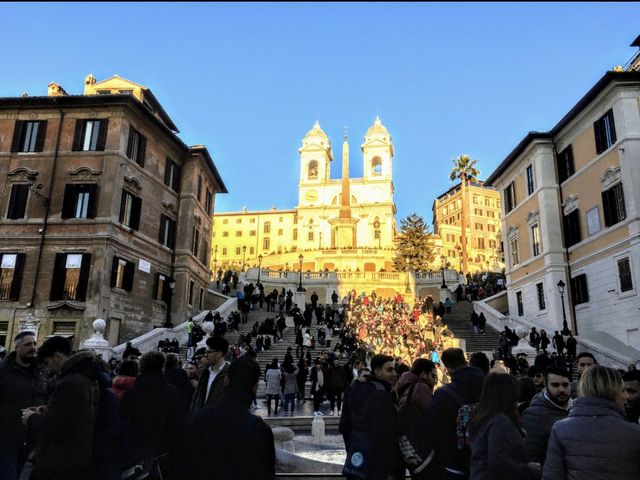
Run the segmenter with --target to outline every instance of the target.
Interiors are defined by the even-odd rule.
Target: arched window
[[[375,175],[381,175],[382,173],[382,159],[379,157],[374,157],[372,160],[372,174]]]
[[[313,161],[309,162],[308,171],[308,178],[311,179],[316,179],[318,176],[318,161],[314,160]]]

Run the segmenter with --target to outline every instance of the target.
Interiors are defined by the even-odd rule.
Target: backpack
[[[431,448],[425,434],[421,422],[423,415],[416,406],[411,403],[412,397],[417,382],[409,387],[407,398],[407,402],[402,410],[398,413],[398,421],[400,434],[398,439],[400,450],[407,467],[412,474],[418,474],[428,466],[435,456],[435,450]]]
[[[456,418],[456,441],[458,450],[463,451],[467,460],[465,469],[468,471],[471,457],[470,440],[468,429],[468,425],[474,412],[478,406],[478,402],[467,402],[450,384],[443,387],[448,395],[454,399],[458,407]]]

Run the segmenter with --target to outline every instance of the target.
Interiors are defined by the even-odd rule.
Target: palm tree
[[[466,277],[468,270],[467,242],[466,235],[466,184],[468,180],[476,179],[480,173],[475,167],[477,160],[472,160],[468,155],[464,154],[452,160],[454,166],[451,171],[449,177],[452,182],[458,179],[461,181],[461,192],[462,196],[461,209],[461,230],[463,266],[463,273]]]

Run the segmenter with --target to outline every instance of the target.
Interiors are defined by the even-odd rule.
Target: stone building
[[[463,199],[460,184],[455,185],[435,199],[432,208],[436,250],[436,255],[445,257],[450,267],[459,271],[463,270],[462,259],[461,214],[462,203],[465,202],[468,261],[468,273],[485,272],[501,272],[504,267],[504,262],[501,250],[501,217],[500,194],[495,188],[486,187],[482,181],[474,181],[469,183],[466,189],[466,199]]]
[[[186,146],[180,139],[175,125],[148,88],[116,76],[100,82],[91,75],[86,78],[84,95],[68,95],[60,85],[50,83],[47,96],[0,98],[0,345],[9,343],[14,334],[23,329],[36,329],[40,340],[49,335],[60,334],[74,338],[75,345],[90,332],[92,321],[98,317],[106,319],[110,344],[115,345],[160,326],[180,323],[204,308],[209,277],[209,242],[215,195],[227,190],[205,146]]]
[[[317,122],[305,136],[299,149],[300,163],[299,201],[296,208],[285,210],[227,212],[215,214],[212,241],[214,268],[258,264],[275,269],[298,269],[301,261],[303,271],[335,270],[368,271],[392,270],[392,260],[394,253],[394,240],[397,228],[395,218],[396,209],[393,197],[392,165],[394,153],[391,135],[377,117],[366,133],[361,147],[364,174],[362,178],[349,178],[349,145],[346,134],[342,146],[342,178],[330,179],[330,163],[334,160],[330,140]]]
[[[535,324],[551,333],[566,327],[586,340],[631,358],[640,358],[640,330],[638,321],[640,278],[640,191],[636,189],[640,182],[640,73],[636,63],[626,70],[617,68],[606,73],[549,132],[530,132],[502,162],[485,182],[501,191],[503,211],[502,230],[505,249],[509,315]]]

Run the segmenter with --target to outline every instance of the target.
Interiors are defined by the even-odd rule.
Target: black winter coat
[[[568,414],[568,409],[563,409],[552,402],[548,397],[546,390],[532,400],[529,407],[525,410],[522,416],[522,426],[527,435],[524,441],[525,448],[527,452],[528,461],[535,462],[543,464],[545,460],[548,441],[553,425],[559,420],[565,418]]]
[[[360,432],[364,432],[368,437],[372,446],[370,470],[376,476],[370,476],[368,480],[382,479],[386,480],[387,475],[394,475],[404,469],[398,443],[399,436],[397,414],[390,391],[390,385],[370,375],[365,382],[355,381],[348,388],[346,392],[338,431],[343,435],[348,452],[352,443],[352,439],[361,436]]]
[[[151,455],[159,455],[170,451],[170,445],[175,445],[181,436],[186,417],[182,402],[178,392],[174,386],[167,383],[162,373],[158,372],[141,373],[133,387],[124,393],[120,406],[120,412],[127,425],[130,439],[134,446],[144,452]]]
[[[581,397],[576,400],[569,413],[568,417],[557,422],[553,427],[549,441],[542,480],[640,480],[640,427],[624,420],[622,412],[615,403],[598,397]]]
[[[184,410],[185,416],[188,416],[193,396],[195,390],[185,370],[181,368],[174,368],[169,370],[165,370],[165,376],[167,383],[176,387],[181,398]]]
[[[37,441],[35,460],[35,468],[45,476],[64,477],[87,469],[93,454],[94,428],[97,417],[100,397],[98,379],[100,374],[94,351],[81,351],[67,358],[61,365],[59,371],[59,378],[52,396],[47,405],[46,413],[32,415],[28,420],[28,429],[36,435]]]
[[[48,389],[48,384],[43,372],[35,362],[30,368],[23,368],[15,362],[16,353],[12,352],[9,356],[0,362],[0,442],[20,442],[26,440],[26,430],[21,421],[22,409],[46,404]]]
[[[260,418],[250,413],[249,408],[253,398],[247,393],[233,388],[227,388],[218,402],[200,409],[188,424],[182,444],[180,464],[177,479],[182,480],[271,480],[275,478],[275,451],[273,434],[270,427]]]

